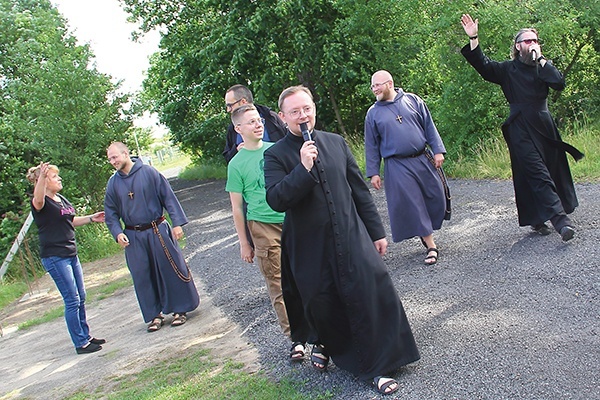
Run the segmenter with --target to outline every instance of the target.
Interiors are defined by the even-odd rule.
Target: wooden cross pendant
[[[134,193],[130,191],[128,194],[128,196],[131,198],[129,199],[133,199]]]
[[[396,119],[399,123],[402,123],[402,118],[404,118],[400,115],[398,115]]]

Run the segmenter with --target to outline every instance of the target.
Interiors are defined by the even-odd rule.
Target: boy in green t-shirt
[[[244,145],[232,159],[228,165],[228,176],[225,190],[229,192],[234,222],[240,245],[241,259],[251,264],[256,254],[257,263],[265,279],[270,299],[284,334],[290,337],[290,328],[281,288],[281,237],[284,214],[271,209],[267,203],[264,183],[263,156],[265,150],[273,144],[262,141],[264,126],[264,121],[254,106],[250,104],[241,106],[233,111],[231,116],[234,128],[243,137]],[[291,354],[292,360],[300,356],[304,357],[303,351],[294,353],[294,345]],[[246,218],[254,249],[250,243],[245,226]],[[245,217],[243,205],[244,200],[247,204],[247,212]]]

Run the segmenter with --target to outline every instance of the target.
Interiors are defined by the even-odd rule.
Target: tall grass
[[[503,137],[499,135],[481,142],[469,151],[463,153],[455,154],[451,151],[447,154],[444,168],[448,177],[463,179],[510,179],[512,175],[509,152]],[[573,177],[576,182],[600,182],[600,123],[592,123],[588,121],[580,121],[564,129],[563,140],[569,143],[585,153],[585,158],[576,163],[571,156],[567,156]],[[361,169],[365,170],[364,144],[362,138],[354,137],[348,140],[350,147]],[[446,142],[446,147],[452,149],[452,145]]]
[[[225,165],[216,162],[200,165],[195,164],[189,165],[179,174],[179,178],[186,180],[220,179],[226,179],[227,175],[227,168]]]
[[[89,224],[76,228],[76,235],[78,254],[81,262],[89,262],[104,258],[117,253],[121,250],[104,223],[95,223],[93,224]]]
[[[19,298],[25,294],[28,288],[27,284],[23,282],[3,282],[0,286],[0,310],[12,303],[15,299]]]
[[[574,180],[580,182],[598,182],[600,179],[600,122],[593,123],[589,121],[578,121],[564,131],[563,140],[569,143],[577,148],[585,154],[584,158],[577,163],[569,155],[568,158]]]

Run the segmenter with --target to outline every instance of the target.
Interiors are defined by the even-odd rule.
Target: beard
[[[376,99],[379,101],[392,101],[395,97],[396,93],[392,87],[392,89],[388,88],[384,88],[379,95],[376,95]]]
[[[527,51],[525,52],[521,51],[519,55],[519,60],[525,64],[531,66],[533,66],[537,65],[537,61],[533,59],[533,55],[531,51]]]

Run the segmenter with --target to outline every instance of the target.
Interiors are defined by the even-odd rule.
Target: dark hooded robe
[[[568,151],[577,161],[583,157],[582,153],[567,143],[563,142],[547,106],[548,89],[563,90],[565,86],[564,76],[548,61],[543,68],[539,65],[528,65],[516,59],[510,61],[496,62],[485,56],[479,46],[472,50],[467,44],[460,52],[485,80],[500,85],[504,94],[510,105],[510,115],[502,126],[502,132],[510,153],[514,189],[520,226],[541,224],[560,214],[571,214],[578,204],[570,169],[565,155]]]
[[[108,182],[105,197],[105,220],[109,230],[116,240],[118,234],[125,233],[131,243],[125,249],[126,261],[133,280],[135,291],[144,320],[148,322],[161,313],[182,313],[194,310],[199,304],[199,296],[190,272],[178,244],[173,238],[170,225],[164,220],[156,224],[156,228],[137,230],[129,228],[136,227],[146,227],[153,221],[160,221],[166,208],[174,226],[183,226],[189,222],[167,179],[154,168],[148,165],[144,165],[140,159],[132,158],[134,162],[129,175],[117,170]],[[121,221],[125,224],[125,229],[121,226]]]
[[[265,152],[265,183],[268,204],[275,210],[286,213],[282,237],[282,287],[289,318],[293,342],[319,341],[323,345],[337,366],[367,380],[385,374],[420,358],[406,315],[386,267],[373,242],[385,237],[385,230],[369,190],[349,148],[341,136],[323,131],[314,131],[313,136],[319,155],[310,173],[301,165],[299,152],[304,140],[290,133]]]

